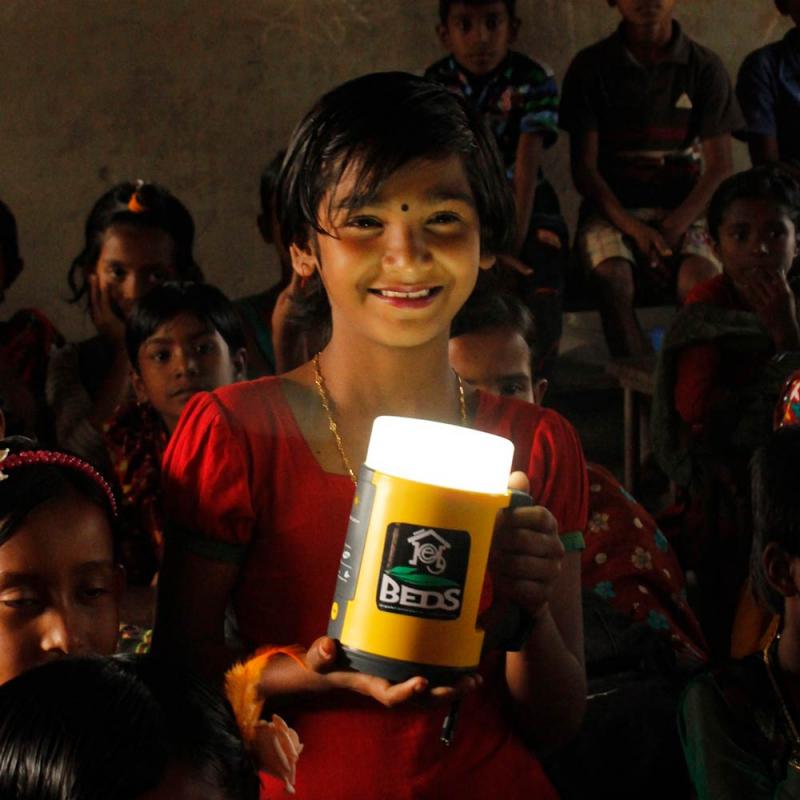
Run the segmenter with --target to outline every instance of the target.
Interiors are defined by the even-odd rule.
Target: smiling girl
[[[129,396],[128,362],[124,341],[125,321],[137,299],[154,286],[171,279],[199,280],[203,277],[193,259],[194,222],[183,204],[163,187],[139,181],[116,185],[97,200],[86,221],[84,248],[70,266],[68,280],[73,302],[86,301],[98,335],[81,342],[68,345],[55,353],[50,362],[47,379],[47,401],[55,422],[56,436],[59,444],[100,465],[108,465],[101,435],[102,427],[119,403]]]
[[[513,203],[492,138],[459,98],[433,83],[399,72],[354,79],[322,97],[292,136],[279,183],[281,224],[296,272],[307,280],[304,300],[333,322],[330,343],[309,362],[285,375],[228,387],[191,399],[170,442],[164,461],[165,496],[175,521],[162,572],[154,646],[163,653],[192,661],[218,679],[234,657],[223,639],[226,609],[231,603],[247,648],[299,643],[304,669],[288,656],[275,656],[256,675],[255,694],[281,704],[305,746],[297,771],[298,797],[554,797],[553,789],[517,731],[536,747],[553,747],[574,733],[581,720],[585,697],[577,546],[586,520],[587,487],[581,447],[571,427],[554,412],[469,390],[448,367],[449,324],[472,290],[479,274],[512,239]],[[536,621],[521,653],[486,652],[478,675],[453,688],[432,686],[420,676],[398,684],[335,667],[335,642],[324,636],[358,468],[364,458],[373,420],[383,413],[463,424],[509,437],[516,445],[514,485],[529,489],[540,505],[504,513],[497,525],[491,577],[494,597],[519,603]],[[448,708],[436,702],[464,692],[458,731],[449,749],[438,738]]]

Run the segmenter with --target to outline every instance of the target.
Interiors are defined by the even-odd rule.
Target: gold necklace
[[[330,401],[321,371],[319,353],[313,357],[315,376],[315,383],[320,400],[327,417],[329,430],[332,434],[343,465],[354,484],[357,484],[357,478],[344,449],[342,438],[330,406]],[[462,427],[467,425],[467,415],[464,386],[460,376],[455,373],[458,382],[460,419]]]
[[[777,635],[774,640],[763,649],[762,654],[767,673],[776,696],[780,704],[782,713],[793,740],[793,746],[792,750],[795,754],[800,753],[800,735],[789,711],[788,707],[773,671],[772,667],[770,651],[773,645],[779,641],[781,635]]]

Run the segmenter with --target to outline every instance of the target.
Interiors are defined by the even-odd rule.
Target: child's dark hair
[[[21,272],[21,263],[19,253],[17,225],[15,217],[9,207],[0,200],[0,247],[6,271],[3,277],[3,281],[0,292],[7,290],[13,283]]]
[[[184,313],[190,314],[206,325],[209,331],[215,330],[219,332],[232,354],[246,346],[245,338],[240,319],[231,301],[217,287],[207,284],[184,282],[168,282],[152,288],[136,303],[126,323],[126,346],[131,365],[138,371],[139,367],[138,356],[140,346],[161,326]]]
[[[304,248],[313,243],[314,233],[325,234],[319,219],[320,205],[327,191],[336,186],[349,168],[355,169],[353,199],[372,197],[386,179],[404,165],[416,159],[442,159],[452,155],[461,156],[474,199],[481,226],[481,249],[488,253],[508,252],[514,240],[514,203],[494,139],[478,115],[459,96],[436,83],[401,71],[366,75],[347,82],[322,97],[293,132],[279,180],[278,210],[283,242]],[[330,308],[319,278],[315,273],[295,300],[309,310],[298,315],[323,320],[329,318]]]
[[[800,185],[786,170],[775,164],[757,166],[749,170],[734,174],[721,183],[711,199],[707,215],[709,233],[714,240],[719,242],[719,231],[725,215],[730,206],[738,200],[764,199],[784,208],[796,227],[800,227]]]
[[[452,5],[456,3],[463,5],[472,6],[486,5],[490,4],[493,0],[439,0],[439,15],[441,24],[446,26]],[[503,0],[510,18],[515,20],[516,16],[515,10],[516,6],[516,0]]]
[[[115,541],[116,517],[107,493],[98,480],[91,475],[88,470],[82,471],[69,466],[55,463],[37,463],[17,466],[3,470],[3,464],[0,460],[0,469],[6,477],[0,481],[0,546],[11,538],[28,515],[45,503],[75,491],[84,498],[100,507],[107,517]],[[28,452],[45,452],[33,440],[20,436],[0,440],[0,452],[8,450],[8,456]],[[103,479],[110,488],[110,483]]]
[[[770,609],[779,614],[783,611],[783,598],[769,583],[765,574],[762,556],[767,544],[774,543],[791,556],[800,556],[800,494],[797,487],[797,466],[800,461],[800,426],[787,426],[772,433],[766,444],[759,448],[754,455],[751,464],[751,484],[753,519],[754,524],[750,571],[751,579],[756,596],[767,604]]]
[[[283,149],[278,151],[262,172],[260,178],[259,189],[261,213],[265,219],[269,220],[272,213],[275,202],[275,197],[277,190],[281,167],[287,150]]]
[[[83,250],[73,261],[68,272],[68,283],[72,294],[71,301],[76,302],[86,295],[88,290],[88,277],[95,268],[102,249],[104,233],[113,225],[122,225],[140,228],[154,228],[162,230],[172,238],[175,248],[175,266],[178,277],[183,280],[202,281],[202,272],[194,261],[193,250],[195,228],[191,214],[181,201],[159,184],[139,182],[121,182],[102,195],[95,203],[85,223],[85,238]]]
[[[62,658],[25,672],[0,687],[0,795],[13,800],[132,800],[159,786],[171,765],[183,766],[232,800],[258,800],[258,776],[239,738],[235,720],[225,700],[193,676],[154,662],[149,657]]]
[[[516,297],[500,287],[496,279],[489,273],[481,273],[478,283],[468,299],[452,320],[450,336],[454,337],[476,333],[487,329],[507,327],[520,334],[532,351],[535,341],[535,322],[530,310]]]

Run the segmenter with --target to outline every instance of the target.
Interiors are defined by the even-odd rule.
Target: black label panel
[[[383,611],[436,619],[456,619],[460,615],[470,550],[470,537],[468,531],[426,527],[400,522],[390,524],[387,529],[377,594],[377,605]]]

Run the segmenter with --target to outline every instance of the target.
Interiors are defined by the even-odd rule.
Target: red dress
[[[310,643],[325,632],[354,489],[350,477],[323,472],[303,437],[283,394],[280,378],[266,378],[197,395],[190,401],[169,444],[163,463],[166,502],[171,518],[190,535],[186,545],[213,560],[236,560],[242,567],[232,601],[243,638],[252,647],[268,644]],[[503,708],[507,700],[501,653],[483,659],[484,687],[464,699],[452,747],[441,745],[438,738],[447,708],[423,709],[409,706],[387,710],[370,699],[347,693],[311,697],[293,707],[288,722],[296,728],[305,747],[298,766],[297,798],[481,798],[501,796],[506,800],[557,797],[535,757],[512,732]],[[587,478],[581,447],[572,427],[555,412],[522,402],[481,394],[474,427],[511,438],[515,443],[515,468],[529,473],[533,497],[556,516],[569,548],[571,535],[580,542],[587,515]],[[273,796],[281,796],[280,783],[269,784]]]

